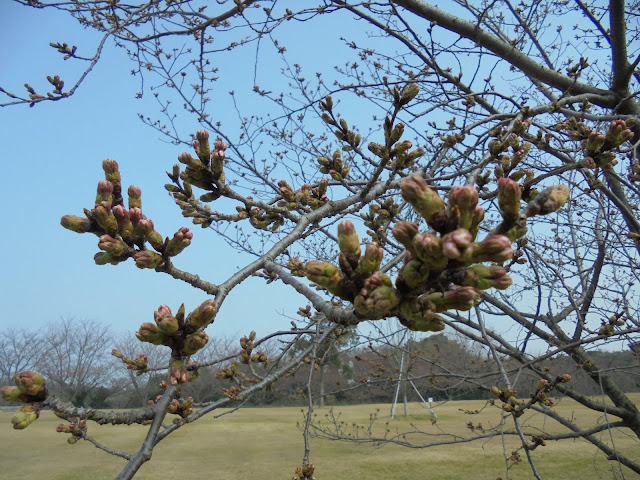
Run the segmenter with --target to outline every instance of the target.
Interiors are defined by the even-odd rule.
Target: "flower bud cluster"
[[[494,171],[496,178],[508,177],[517,180],[514,176],[522,176],[522,171],[515,170],[528,153],[531,147],[531,143],[527,142],[521,142],[521,135],[526,132],[532,121],[519,119],[514,122],[510,132],[500,127],[494,129],[489,132],[489,136],[493,137],[488,144],[488,150],[497,160],[497,164]]]
[[[365,226],[368,228],[367,233],[371,238],[375,242],[382,247],[386,244],[387,240],[385,232],[388,224],[394,221],[399,211],[399,205],[395,203],[392,197],[389,197],[380,203],[371,203],[368,213],[361,213]]]
[[[173,196],[176,203],[182,210],[183,216],[193,218],[193,223],[201,225],[206,229],[211,223],[211,212],[208,206],[203,207],[195,197],[192,190],[192,185],[208,192],[199,197],[200,202],[211,202],[221,197],[221,188],[225,181],[224,167],[227,146],[219,137],[214,143],[212,152],[209,140],[209,133],[205,130],[201,130],[196,133],[193,145],[196,155],[196,159],[186,152],[178,155],[178,161],[186,167],[183,172],[179,164],[174,165],[172,172],[167,174],[173,183],[166,184],[165,188]]]
[[[37,402],[41,402],[47,398],[46,380],[39,373],[28,371],[23,371],[18,373],[14,377],[14,382],[15,386],[6,386],[0,389],[0,393],[5,401],[10,402],[28,403]]]
[[[368,244],[363,254],[354,225],[347,220],[338,225],[338,244],[340,252],[338,266],[313,259],[305,264],[307,278],[332,294],[352,303],[356,314],[371,320],[395,316],[409,329],[423,331],[438,331],[444,329],[444,320],[437,314],[449,310],[469,310],[480,301],[480,292],[489,288],[506,289],[513,283],[506,266],[494,265],[509,261],[517,262],[522,253],[515,257],[512,244],[526,233],[527,216],[548,214],[560,208],[568,199],[568,188],[562,185],[549,188],[541,192],[521,214],[521,187],[515,180],[503,177],[498,182],[498,202],[503,221],[481,241],[475,240],[484,217],[484,209],[478,205],[479,197],[475,186],[456,186],[451,189],[446,203],[419,174],[411,174],[400,182],[401,195],[423,218],[433,231],[420,233],[417,223],[398,221],[391,232],[396,240],[406,248],[404,263],[394,284],[380,269],[384,251],[374,242]]]
[[[632,119],[612,121],[606,133],[604,134],[593,130],[575,117],[570,117],[567,121],[559,124],[557,128],[562,130],[566,130],[572,140],[582,140],[581,146],[585,157],[582,162],[583,166],[587,168],[611,168],[616,165],[616,153],[623,144],[633,139],[634,135],[632,128],[634,127],[636,121]]]
[[[163,259],[177,255],[190,244],[193,234],[185,227],[181,228],[171,240],[166,239],[155,230],[154,223],[141,212],[141,190],[133,185],[128,188],[128,209],[124,207],[122,193],[120,172],[116,161],[107,159],[103,161],[102,165],[106,178],[98,183],[94,209],[84,209],[85,216],[66,215],[61,218],[61,226],[78,233],[93,233],[99,237],[98,247],[101,251],[94,255],[94,262],[99,265],[111,264],[115,265],[132,257],[139,268],[156,268],[162,263]],[[155,251],[146,250],[145,242],[147,241]]]
[[[297,467],[294,476],[291,480],[315,480],[314,474],[315,468],[314,464],[308,463],[301,467]]]
[[[322,173],[329,174],[334,181],[341,181],[347,178],[349,173],[350,167],[347,163],[343,162],[340,150],[336,150],[330,158],[324,157],[318,157],[318,163],[320,166],[320,172]]]
[[[66,440],[70,444],[74,444],[78,442],[86,434],[87,428],[86,424],[86,420],[75,419],[76,420],[66,425],[64,424],[59,424],[56,428],[56,432],[61,433],[66,433],[72,435]]]
[[[314,188],[310,184],[304,183],[300,189],[294,192],[291,186],[285,180],[281,180],[278,184],[283,199],[277,203],[278,206],[292,210],[304,209],[306,207],[310,207],[313,211],[329,201],[327,194],[328,180],[323,178]]]
[[[132,359],[116,349],[113,349],[111,353],[114,356],[120,359],[126,366],[126,368],[135,371],[137,376],[139,376],[146,372],[148,367],[148,357],[144,352],[139,355],[134,359]]]
[[[599,330],[598,329],[598,334],[604,336],[610,336],[614,334],[616,327],[624,327],[626,324],[625,320],[621,318],[621,314],[611,316],[608,320],[601,320],[601,326]]]
[[[171,414],[179,415],[181,418],[185,418],[193,412],[194,401],[192,397],[188,397],[187,399],[175,398],[171,401],[168,407],[167,412]]]
[[[252,331],[248,337],[242,337],[240,340],[241,351],[240,352],[240,362],[244,364],[255,363],[267,363],[267,358],[266,354],[262,351],[258,351],[255,353],[253,353],[254,347],[254,341],[256,337],[256,332]]]

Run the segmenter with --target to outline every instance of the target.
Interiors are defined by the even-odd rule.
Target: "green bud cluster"
[[[122,193],[121,178],[117,162],[113,160],[105,159],[102,165],[106,178],[98,183],[94,209],[84,209],[85,216],[66,215],[61,218],[61,226],[77,233],[92,233],[99,237],[98,247],[101,251],[94,255],[94,262],[99,265],[111,264],[115,265],[132,257],[139,268],[156,268],[162,263],[163,259],[176,255],[190,244],[193,234],[185,227],[181,228],[171,240],[166,239],[155,230],[154,223],[142,213],[141,191],[138,187],[130,186],[127,191],[129,209],[125,208]],[[147,241],[156,252],[145,249]]]
[[[15,386],[6,386],[0,389],[0,393],[4,401],[15,403],[26,403],[16,413],[11,420],[14,429],[23,429],[35,421],[39,416],[40,406],[36,404],[45,400],[48,396],[45,379],[39,373],[28,371],[18,372],[14,377],[14,382]]]
[[[574,140],[581,140],[582,149],[585,156],[581,164],[586,168],[603,168],[607,169],[611,168],[617,164],[616,157],[616,153],[623,144],[633,139],[634,134],[632,129],[636,122],[634,119],[612,121],[605,134],[595,131],[576,118],[571,116],[567,121],[557,125],[558,130],[566,130],[570,138]]]
[[[308,463],[301,467],[296,467],[295,474],[292,480],[315,480],[314,474],[315,468],[314,464]]]
[[[520,171],[516,170],[517,167],[528,153],[532,145],[528,142],[522,142],[521,137],[527,130],[531,124],[530,120],[521,120],[519,119],[514,122],[510,133],[506,130],[500,127],[494,129],[489,132],[489,136],[493,137],[488,144],[488,150],[496,159],[497,163],[494,171],[496,178],[508,177],[517,180]]]
[[[77,420],[71,422],[67,425],[63,424],[59,424],[56,428],[57,433],[66,433],[72,435],[66,440],[70,444],[74,444],[78,442],[86,434],[87,428],[86,424],[86,420],[75,419]]]
[[[329,201],[327,194],[328,180],[323,178],[314,188],[310,184],[304,183],[300,189],[294,192],[291,186],[285,180],[281,180],[278,184],[281,195],[283,199],[277,203],[278,206],[292,210],[304,209],[306,207],[310,207],[313,211]]]
[[[361,213],[365,226],[368,227],[367,233],[375,243],[383,247],[388,242],[385,232],[387,226],[390,222],[394,221],[399,211],[399,205],[395,203],[392,197],[389,197],[382,202],[370,204],[368,213]]]
[[[169,369],[169,380],[171,384],[184,383],[192,378],[182,359],[199,351],[208,343],[208,336],[202,330],[212,323],[217,312],[216,300],[210,299],[204,302],[185,317],[185,308],[183,303],[174,316],[169,306],[161,305],[154,313],[154,323],[144,322],[136,333],[136,337],[141,341],[157,345],[164,345],[170,347],[172,351],[172,358]],[[122,359],[129,369],[140,370],[146,369],[146,356],[133,360],[123,356],[119,351],[115,350],[112,354]]]
[[[456,186],[451,189],[446,203],[419,174],[411,174],[401,181],[400,188],[403,199],[412,205],[432,230],[421,234],[417,223],[398,221],[391,232],[396,240],[406,248],[404,263],[394,284],[380,268],[384,253],[376,242],[369,243],[363,254],[354,225],[347,220],[338,225],[339,266],[313,259],[305,264],[307,278],[332,294],[352,303],[357,316],[373,320],[396,316],[409,329],[423,331],[438,331],[444,329],[444,320],[437,314],[450,310],[469,310],[480,301],[480,292],[489,288],[506,289],[512,284],[509,268],[497,265],[505,262],[520,263],[521,251],[515,256],[512,244],[526,233],[526,218],[535,215],[545,215],[559,209],[568,199],[568,188],[563,185],[549,187],[542,192],[521,212],[522,187],[515,181],[506,177],[499,178],[497,194],[499,207],[503,221],[482,240],[475,240],[484,217],[484,209],[478,205],[479,197],[475,186]],[[524,239],[519,242],[520,247],[525,244]]]
[[[134,359],[132,359],[116,349],[113,349],[111,353],[115,357],[120,359],[126,366],[126,368],[135,371],[137,376],[139,376],[146,372],[148,367],[148,357],[144,352],[139,355]]]
[[[171,401],[166,412],[180,416],[181,418],[185,418],[193,412],[194,401],[192,397],[188,397],[187,399],[175,398]]]
[[[205,130],[196,131],[193,147],[196,154],[196,159],[186,152],[178,155],[178,161],[186,167],[182,171],[180,164],[175,164],[171,172],[166,172],[173,183],[166,184],[165,188],[173,197],[177,205],[181,208],[183,216],[193,218],[193,223],[206,228],[211,225],[211,209],[207,206],[202,206],[200,202],[208,203],[218,199],[222,194],[222,188],[225,182],[224,167],[227,146],[219,137],[214,143],[212,152],[209,140],[209,133]],[[197,201],[192,189],[193,185],[207,192],[200,196]]]
[[[335,150],[333,154],[330,158],[319,156],[317,160],[320,167],[320,173],[329,174],[334,181],[341,181],[347,178],[350,170],[350,166],[347,163],[343,162],[342,156],[340,150]]]

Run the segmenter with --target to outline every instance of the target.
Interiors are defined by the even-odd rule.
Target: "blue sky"
[[[104,177],[100,165],[104,158],[116,159],[120,165],[124,186],[134,184],[142,188],[143,210],[163,235],[171,236],[180,227],[193,225],[182,217],[163,187],[167,180],[166,174],[185,147],[168,144],[159,133],[144,125],[137,117],[138,112],[155,113],[158,109],[150,94],[138,101],[134,97],[139,88],[138,80],[130,75],[131,65],[124,52],[109,43],[97,67],[74,96],[64,101],[43,103],[34,107],[14,106],[0,109],[0,145],[5,184],[1,191],[0,208],[5,232],[0,237],[0,269],[2,276],[0,327],[35,329],[60,317],[95,318],[111,326],[116,331],[135,331],[142,322],[152,321],[153,311],[161,304],[168,304],[174,311],[183,301],[190,310],[206,299],[205,294],[162,274],[137,269],[132,261],[116,266],[95,266],[92,255],[97,251],[97,236],[73,234],[59,226],[60,217],[66,214],[82,215],[82,207],[93,207],[97,182]],[[48,43],[54,40],[78,46],[78,54],[89,54],[99,38],[93,32],[84,30],[72,19],[51,10],[41,11],[3,2],[0,8],[0,39],[4,46],[0,51],[0,87],[23,94],[25,81],[41,92],[49,86],[44,76],[58,74],[70,85],[80,66],[64,61]],[[253,329],[265,334],[276,328],[289,328],[289,320],[280,313],[292,315],[307,302],[275,282],[264,289],[263,280],[252,279],[231,293],[216,320],[216,331],[228,334],[245,333]],[[175,262],[179,268],[188,269],[215,283],[222,281],[250,259],[234,251],[210,231],[194,227],[194,242]],[[233,69],[238,76],[246,78],[250,64],[236,63]],[[182,132],[194,132],[198,127],[185,118]]]

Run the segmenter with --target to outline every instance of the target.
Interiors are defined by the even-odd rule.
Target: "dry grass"
[[[207,417],[174,433],[155,449],[152,461],[143,467],[136,478],[141,480],[178,478],[224,480],[242,478],[257,478],[261,480],[283,480],[291,477],[303,454],[302,435],[295,424],[302,419],[301,408],[248,408],[219,418]],[[508,455],[518,446],[518,438],[497,436],[493,439],[417,450],[394,445],[378,446],[312,439],[312,460],[316,465],[317,478],[321,480],[345,479],[362,480],[466,479],[493,480],[506,477],[504,452]],[[0,456],[0,478],[79,479],[103,480],[113,478],[124,464],[122,460],[105,454],[86,442],[67,445],[64,434],[55,433],[55,426],[61,421],[46,411],[37,422],[24,431],[13,431],[8,423],[12,413],[0,412],[0,442],[3,446]],[[486,409],[472,416],[463,412],[483,408],[484,401],[459,401],[434,407],[439,420],[432,426],[428,411],[416,404],[410,404],[410,416],[404,418],[401,405],[393,421],[389,421],[389,405],[373,405],[337,407],[347,425],[368,423],[369,415],[379,409],[378,434],[384,433],[387,421],[390,432],[411,430],[413,424],[431,435],[446,433],[470,436],[466,422],[481,423],[485,429],[500,424],[499,409]],[[592,446],[583,440],[553,442],[532,452],[544,480],[616,478],[640,478],[635,474],[607,459]],[[113,448],[131,452],[138,446],[146,430],[141,427],[101,427],[91,424],[90,433]],[[608,431],[597,436],[640,463],[640,444],[636,438],[617,433],[611,437]],[[573,417],[578,424],[589,425],[605,419],[564,398],[556,408],[557,412]],[[529,433],[538,428],[551,432],[565,431],[561,426],[539,415],[522,418]],[[533,478],[525,461],[510,468],[509,479]],[[329,410],[325,409],[317,412],[320,420]],[[631,397],[640,403],[640,393]]]

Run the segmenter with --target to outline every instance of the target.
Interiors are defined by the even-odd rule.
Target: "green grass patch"
[[[250,477],[265,480],[281,480],[291,477],[303,454],[302,436],[296,425],[302,418],[300,407],[246,408],[220,418],[206,417],[173,433],[155,449],[152,460],[143,466],[136,479],[178,478],[222,480]],[[522,451],[522,463],[515,465],[506,459],[519,445],[518,437],[511,435],[453,445],[434,446],[427,449],[411,449],[392,444],[380,445],[312,439],[312,462],[316,464],[316,477],[320,480],[367,480],[462,479],[493,480],[506,477],[505,466],[510,465],[509,478],[521,480],[533,478]],[[9,424],[12,413],[0,411],[0,478],[44,478],[54,480],[113,479],[124,465],[124,460],[106,454],[87,442],[68,445],[65,434],[55,433],[55,427],[61,421],[49,412],[43,412],[41,418],[24,431],[14,431]],[[410,404],[409,417],[404,417],[402,406],[397,407],[394,420],[389,419],[390,405],[367,405],[335,407],[350,432],[354,424],[367,426],[370,414],[377,412],[378,418],[374,428],[375,435],[420,429],[427,435],[408,435],[415,441],[444,441],[455,435],[467,437],[474,435],[466,425],[481,423],[485,432],[500,425],[501,415],[498,408],[487,408],[476,414],[463,413],[482,409],[485,401],[458,401],[434,406],[438,421],[432,425],[430,412],[417,404]],[[608,478],[640,478],[629,470],[609,460],[588,442],[578,439],[553,442],[532,452],[537,466],[544,480]],[[90,423],[88,433],[111,448],[131,453],[137,449],[145,435],[146,426],[100,426]],[[599,439],[640,463],[640,444],[637,438],[624,432],[605,432],[596,435]],[[562,399],[554,409],[585,427],[606,421],[603,415],[585,409],[568,399]],[[521,420],[525,431],[530,434],[543,431],[555,433],[565,432],[564,427],[539,414],[527,414]],[[318,420],[324,421],[329,409],[316,410]],[[631,398],[640,403],[640,393]]]

